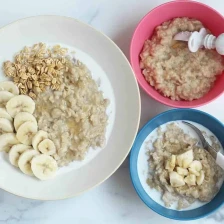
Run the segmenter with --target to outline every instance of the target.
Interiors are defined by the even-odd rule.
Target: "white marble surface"
[[[6,223],[13,224],[19,223],[22,224],[60,224],[58,223],[75,224],[142,224],[151,223],[164,224],[162,223],[173,224],[178,223],[177,221],[169,220],[158,215],[146,207],[138,197],[133,188],[129,176],[128,161],[125,162],[116,173],[101,185],[80,196],[68,200],[47,202],[36,201],[20,198],[0,190],[0,224]],[[124,52],[127,56],[130,41],[134,28],[140,19],[150,10],[154,7],[166,1],[162,0],[40,0],[36,1],[28,0],[0,0],[0,27],[21,18],[37,15],[60,15],[73,17],[90,24],[113,39]],[[151,99],[141,90],[142,104],[142,111],[141,126],[153,116],[169,108],[158,103]],[[212,114],[224,122],[224,109],[223,105],[224,99],[224,95],[212,103],[199,109],[203,110]],[[224,206],[218,212],[206,218],[196,221],[189,222],[193,224],[213,224],[224,223]],[[211,6],[224,14],[224,1],[218,0],[200,0]]]

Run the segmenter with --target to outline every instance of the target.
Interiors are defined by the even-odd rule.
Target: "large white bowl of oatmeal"
[[[173,38],[176,34],[182,31],[197,31],[202,27],[204,27],[216,36],[224,32],[221,28],[213,25],[212,20],[217,22],[217,24],[224,24],[224,17],[211,8],[201,3],[190,1],[174,1],[162,5],[149,12],[139,23],[133,35],[130,50],[130,57],[131,63],[139,83],[144,90],[152,97],[156,100],[169,106],[180,108],[191,108],[206,104],[214,99],[223,93],[224,89],[222,85],[224,79],[223,72],[224,65],[222,56],[218,55],[217,51],[211,50],[200,49],[195,53],[191,53],[188,49],[187,42],[174,41]],[[192,10],[188,10],[190,7]]]
[[[139,123],[140,109],[140,99],[138,85],[128,61],[118,47],[107,37],[89,26],[71,18],[55,16],[40,16],[21,20],[0,29],[0,45],[1,51],[0,62],[2,68],[0,72],[1,81],[9,80],[14,82],[17,87],[8,82],[1,82],[1,122],[5,122],[6,129],[1,129],[2,136],[0,159],[0,188],[19,196],[41,200],[55,200],[67,198],[77,195],[103,182],[120,166],[128,154],[136,135]],[[13,40],[16,35],[17,41]],[[7,129],[8,133],[3,133]]]
[[[181,220],[190,220],[202,217],[212,212],[223,204],[224,192],[224,171],[216,164],[214,159],[202,146],[198,136],[192,129],[185,125],[182,121],[187,120],[199,128],[209,143],[218,151],[223,152],[223,137],[219,132],[224,129],[223,124],[210,115],[200,111],[189,109],[178,109],[165,112],[157,116],[146,124],[139,133],[133,146],[130,158],[130,169],[132,182],[138,194],[145,204],[159,214],[169,218]]]

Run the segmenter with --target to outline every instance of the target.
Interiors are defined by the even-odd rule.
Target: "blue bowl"
[[[130,173],[133,185],[137,193],[144,203],[150,208],[154,211],[163,216],[171,219],[180,220],[193,220],[201,218],[206,216],[217,210],[224,202],[224,183],[219,192],[212,201],[206,204],[201,207],[194,209],[185,211],[181,211],[169,209],[162,206],[153,200],[145,191],[142,186],[138,175],[137,166],[138,157],[141,146],[147,136],[155,129],[159,126],[163,124],[171,121],[182,120],[187,120],[195,122],[202,125],[210,130],[217,137],[224,148],[224,125],[218,120],[212,116],[208,114],[198,110],[190,109],[174,109],[160,114],[155,117],[146,124],[141,130],[138,134],[135,141],[131,151],[130,158]]]

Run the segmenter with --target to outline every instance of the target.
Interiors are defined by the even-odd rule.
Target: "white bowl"
[[[98,149],[97,153],[82,162],[77,162],[61,171],[54,179],[46,181],[40,181],[33,177],[30,177],[24,174],[19,170],[10,165],[7,154],[3,152],[0,153],[0,188],[17,195],[23,197],[41,200],[55,200],[68,198],[79,194],[101,183],[116,171],[128,154],[136,135],[138,129],[140,114],[140,98],[138,86],[133,72],[127,59],[118,47],[107,37],[93,28],[74,19],[57,16],[39,16],[20,20],[0,29],[0,64],[6,60],[12,60],[13,55],[25,46],[29,46],[39,42],[44,42],[50,44],[54,44],[58,43],[68,46],[77,51],[77,57],[85,63],[93,73],[93,79],[101,79],[101,87],[105,94],[105,96],[110,98],[111,102],[108,112],[109,114],[109,123],[107,133],[107,146],[103,149]],[[3,72],[1,70],[0,75],[1,80],[5,79]]]

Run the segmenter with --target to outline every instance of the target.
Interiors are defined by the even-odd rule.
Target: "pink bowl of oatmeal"
[[[133,35],[130,48],[130,60],[137,79],[140,85],[146,92],[150,96],[161,103],[172,107],[181,108],[190,108],[204,105],[212,101],[224,92],[224,77],[223,72],[224,68],[223,57],[219,56],[215,51],[201,49],[196,53],[190,53],[187,48],[187,44],[173,41],[172,36],[181,31],[189,30],[190,31],[199,30],[202,26],[209,30],[212,34],[217,36],[224,32],[222,24],[224,25],[224,17],[212,8],[204,4],[192,1],[173,1],[159,6],[148,13],[140,22]],[[220,24],[218,27],[213,24]]]

